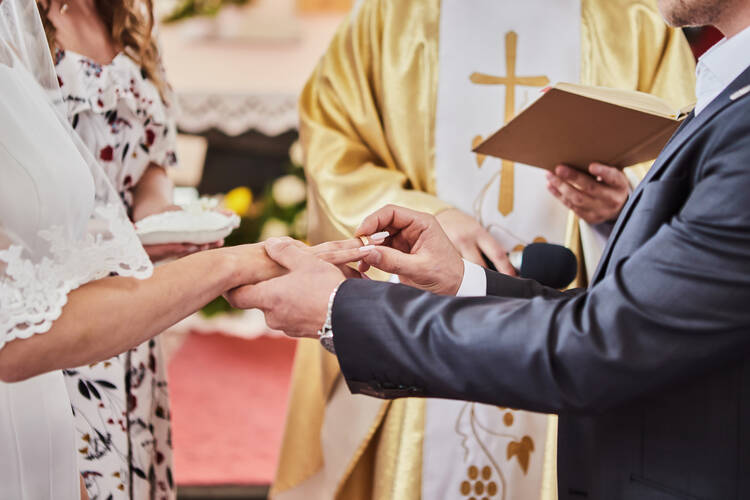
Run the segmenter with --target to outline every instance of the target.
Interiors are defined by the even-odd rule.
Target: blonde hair
[[[167,84],[163,76],[158,47],[153,34],[154,27],[153,0],[96,0],[96,4],[99,14],[107,27],[116,46],[119,47],[141,67],[146,78],[150,79],[157,88],[164,100],[167,92]],[[49,18],[48,14],[51,7],[51,0],[37,0],[37,4],[42,20],[50,50],[54,53],[57,47],[56,36],[56,28]]]

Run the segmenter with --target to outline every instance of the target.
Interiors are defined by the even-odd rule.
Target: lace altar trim
[[[236,136],[251,130],[256,130],[268,136],[274,136],[298,128],[298,96],[289,94],[271,94],[263,95],[183,93],[177,95],[180,111],[177,122],[180,130],[190,133],[200,133],[215,128],[230,136]]]
[[[129,221],[118,215],[118,208],[111,205],[97,208],[92,223],[98,223],[107,228],[106,233],[90,234],[73,242],[64,235],[65,228],[57,227],[40,232],[40,236],[49,243],[49,254],[37,262],[29,258],[21,246],[15,244],[0,252],[0,270],[5,263],[5,269],[0,276],[0,349],[7,341],[28,338],[35,334],[46,332],[60,315],[69,293],[85,283],[105,277],[111,273],[142,279],[150,277],[153,270],[151,262],[136,237]]]

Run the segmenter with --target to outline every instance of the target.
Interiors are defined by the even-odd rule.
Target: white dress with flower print
[[[79,464],[91,500],[174,499],[174,492],[168,396],[164,362],[158,342],[152,340],[132,350],[102,363],[65,371],[65,378],[75,415]],[[176,131],[172,109],[164,103],[156,86],[142,76],[141,68],[123,52],[107,65],[101,65],[74,52],[57,50],[55,60],[57,73],[73,127],[100,163],[130,212],[132,208],[132,190],[151,163],[166,167],[176,165],[175,148]]]

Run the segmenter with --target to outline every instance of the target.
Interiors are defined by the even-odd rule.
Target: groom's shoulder
[[[750,73],[748,73],[748,85],[740,88],[727,98],[731,101],[704,126],[707,134],[707,140],[705,147],[709,155],[714,154],[729,153],[745,158],[750,158]],[[750,165],[733,164],[728,166],[750,172]]]

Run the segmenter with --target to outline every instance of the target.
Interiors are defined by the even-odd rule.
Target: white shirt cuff
[[[463,259],[464,265],[464,273],[462,281],[456,295],[458,297],[486,296],[487,290],[487,279],[484,268],[478,265]]]

